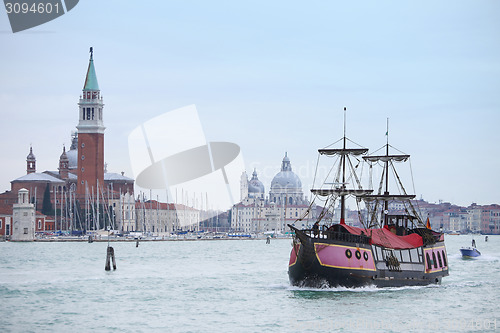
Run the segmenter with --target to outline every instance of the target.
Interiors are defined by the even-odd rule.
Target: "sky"
[[[85,0],[59,18],[23,32],[12,33],[5,10],[0,9],[0,134],[0,191],[9,190],[11,181],[26,173],[26,159],[31,144],[37,159],[37,171],[56,170],[63,145],[69,148],[71,134],[78,122],[78,100],[83,86],[89,58],[89,47],[94,47],[94,62],[100,89],[104,99],[105,155],[109,170],[133,177],[127,146],[128,134],[140,124],[163,113],[189,105],[196,105],[207,141],[225,141],[239,144],[247,173],[256,169],[267,191],[286,151],[306,193],[312,183],[318,150],[343,136],[343,108],[347,107],[346,119],[347,137],[373,151],[385,144],[388,118],[390,144],[410,155],[416,195],[430,202],[446,201],[459,205],[500,203],[500,42],[500,0],[408,1],[192,1],[187,0],[138,2]]]

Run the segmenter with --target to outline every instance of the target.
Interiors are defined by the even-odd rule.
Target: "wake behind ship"
[[[333,144],[318,151],[320,155],[333,159],[332,177],[324,181],[321,187],[310,190],[315,196],[314,200],[323,200],[324,208],[313,228],[301,230],[292,225],[288,225],[295,234],[288,269],[290,283],[295,286],[318,287],[358,287],[372,285],[379,287],[392,287],[422,285],[440,283],[442,278],[448,275],[448,263],[443,233],[431,230],[429,220],[425,224],[411,201],[416,195],[407,194],[394,165],[398,162],[407,162],[410,156],[402,153],[391,154],[388,138],[383,155],[367,155],[368,149],[360,147],[347,148],[347,142],[353,142],[345,137],[345,119],[344,121],[344,136],[338,142],[342,142],[342,148],[330,148]],[[363,189],[358,171],[360,163],[366,163],[369,167],[370,176],[373,172],[373,168],[380,167],[380,181],[375,195],[373,189]],[[345,223],[346,207],[346,198],[354,197],[358,210],[358,217],[361,227],[350,226]],[[336,206],[340,205],[340,219],[329,224],[327,218],[336,215],[332,213]],[[393,179],[395,191],[390,192],[389,179]]]

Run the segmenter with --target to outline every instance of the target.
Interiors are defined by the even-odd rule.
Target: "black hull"
[[[411,251],[409,250],[396,250],[377,248],[369,244],[364,244],[353,241],[343,241],[310,237],[297,230],[295,244],[292,250],[288,272],[290,282],[293,286],[317,288],[334,287],[346,287],[351,288],[367,286],[388,287],[421,286],[441,283],[442,277],[449,275],[443,242],[410,250],[417,254],[414,259],[406,262],[402,260],[396,261],[387,258],[386,253],[391,253],[396,257],[401,254],[396,251]],[[435,255],[439,250],[439,263]],[[434,261],[426,261],[434,256]],[[350,252],[351,258],[346,258]]]

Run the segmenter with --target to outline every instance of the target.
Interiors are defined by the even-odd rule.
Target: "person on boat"
[[[476,244],[474,239],[472,239],[472,247],[475,248],[476,248]]]
[[[319,233],[319,221],[316,221],[313,226],[312,228],[315,236],[317,236]]]

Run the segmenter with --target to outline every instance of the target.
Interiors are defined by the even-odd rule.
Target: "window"
[[[430,269],[428,270],[432,269],[432,263],[430,258],[429,253],[426,253],[427,269]]]
[[[85,147],[85,143],[82,143],[81,146],[83,149]]]
[[[444,266],[447,266],[447,264],[445,252],[446,251],[442,250],[442,257]]]
[[[91,119],[94,120],[94,108],[91,109],[91,115],[92,113]]]
[[[0,230],[2,227],[2,220],[0,220]]]
[[[85,158],[85,156],[83,154],[81,157],[81,160],[84,160]]]
[[[28,214],[29,213],[25,212],[24,211],[23,216],[28,216]]]
[[[24,228],[24,234],[28,234],[28,228]]]
[[[437,266],[437,262],[435,252],[432,252],[433,261],[434,265],[434,269],[435,268],[439,267]]]
[[[39,230],[42,229],[42,220],[38,220],[38,228]]]
[[[439,267],[443,267],[442,262],[441,256],[439,251],[438,250],[437,254],[439,265]]]

